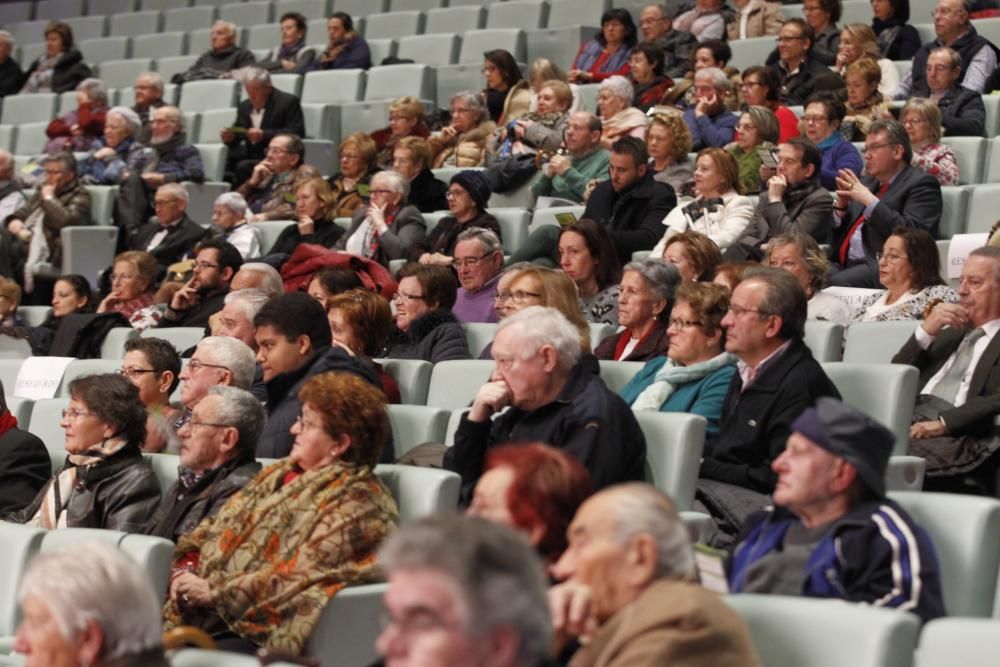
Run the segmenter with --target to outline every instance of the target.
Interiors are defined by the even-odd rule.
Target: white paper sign
[[[23,361],[20,367],[14,389],[13,396],[37,400],[41,399],[54,398],[67,366],[75,359],[71,357],[29,357]]]
[[[822,290],[822,292],[836,297],[842,300],[850,309],[852,313],[858,310],[863,301],[872,294],[878,293],[882,291],[877,289],[831,286]]]
[[[961,272],[967,257],[971,251],[984,246],[988,240],[988,233],[977,233],[975,234],[958,234],[953,236],[949,244],[946,275],[948,279],[956,279],[961,277]]]

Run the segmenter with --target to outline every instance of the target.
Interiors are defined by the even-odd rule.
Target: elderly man
[[[888,429],[858,411],[832,398],[821,397],[795,420],[784,451],[771,466],[778,477],[773,496],[774,507],[751,518],[744,528],[745,536],[734,551],[730,587],[735,592],[758,593],[833,598],[914,612],[925,621],[945,615],[939,569],[931,539],[900,506],[886,497],[885,473],[895,437]]]
[[[926,489],[1000,496],[1000,479],[997,475],[999,441],[994,421],[1000,411],[997,407],[1000,394],[1000,327],[1000,249],[988,246],[972,251],[963,265],[958,304],[937,304],[892,361],[917,367],[920,372],[920,388],[910,432],[910,453],[927,459]]]
[[[237,46],[238,33],[236,24],[226,21],[219,20],[212,25],[210,36],[210,50],[200,56],[187,71],[175,74],[171,81],[176,84],[182,84],[188,81],[211,79],[230,78],[232,71],[241,68],[251,65],[255,62],[253,53]]]
[[[929,97],[930,93],[927,77],[927,65],[931,51],[942,46],[949,47],[960,55],[960,70],[958,78],[962,86],[978,93],[983,93],[986,80],[998,65],[998,48],[978,33],[970,20],[969,4],[961,0],[938,0],[933,15],[936,38],[921,47],[914,56],[910,70],[893,92],[892,99],[902,100],[912,97]]]
[[[257,360],[262,368],[262,379],[266,385],[268,420],[257,446],[257,456],[261,458],[281,458],[289,455],[295,437],[288,431],[299,417],[302,407],[297,393],[308,379],[320,373],[332,371],[353,373],[379,388],[381,384],[371,363],[356,359],[340,347],[331,347],[332,335],[323,307],[314,299],[303,292],[294,292],[277,297],[263,306],[254,317],[255,336],[257,343]]]
[[[278,296],[284,292],[282,279],[277,270],[267,264],[259,262],[248,262],[243,264],[231,283],[231,291],[247,289],[261,289],[271,298]]]
[[[214,331],[214,335],[234,338],[244,343],[256,353],[258,349],[253,321],[260,309],[275,296],[264,290],[253,288],[232,291],[226,295],[223,307],[219,314],[217,325]],[[263,378],[263,371],[260,365],[256,363],[253,382],[249,391],[264,404],[268,398]]]
[[[769,267],[750,270],[733,291],[729,310],[721,323],[726,333],[726,350],[738,356],[738,373],[734,375],[723,403],[720,432],[717,438],[706,443],[698,480],[698,499],[715,520],[720,532],[714,541],[723,545],[735,535],[746,516],[766,506],[776,478],[770,466],[784,448],[793,420],[820,396],[840,396],[803,341],[807,309],[805,293],[797,279],[787,272]]]
[[[834,234],[830,258],[838,270],[829,281],[831,285],[855,287],[879,288],[878,265],[884,242],[898,226],[924,229],[936,238],[943,207],[940,185],[936,178],[910,165],[912,152],[907,132],[897,121],[874,121],[870,127],[864,154],[868,175],[861,178],[850,169],[841,169],[837,177],[837,199],[834,205]]]
[[[204,327],[208,325],[210,317],[222,309],[224,299],[230,288],[230,283],[242,264],[242,257],[233,245],[215,237],[201,243],[197,247],[192,269],[192,278],[174,294],[158,325],[159,328],[178,327]]]
[[[9,95],[14,95],[18,93],[21,87],[23,79],[23,73],[19,64],[13,57],[15,42],[13,35],[5,30],[0,30],[0,98]]]
[[[784,21],[777,36],[779,60],[774,66],[777,72],[780,83],[779,97],[786,106],[801,105],[813,93],[818,75],[831,73],[829,68],[813,58],[811,52],[813,37],[813,30],[803,18],[794,18]]]
[[[985,109],[980,92],[968,89],[959,83],[961,68],[961,56],[953,48],[941,47],[932,50],[928,57],[926,67],[926,78],[930,93],[929,98],[937,104],[941,113],[941,122],[944,136],[983,136],[985,131]]]
[[[671,78],[677,80],[683,78],[692,68],[691,57],[694,49],[697,45],[698,39],[689,32],[673,29],[671,14],[664,5],[654,4],[645,6],[639,15],[639,27],[642,37],[641,41],[661,44],[663,48],[665,60],[664,65],[664,71]]]
[[[247,180],[254,166],[263,160],[270,151],[270,141],[279,134],[288,134],[300,137],[305,135],[303,114],[299,100],[296,96],[274,88],[267,70],[257,67],[249,67],[234,73],[234,77],[242,81],[246,92],[247,99],[239,103],[235,122],[232,127],[221,130],[221,140],[229,147],[226,168],[227,176],[235,184],[240,184]]]
[[[140,118],[142,126],[139,138],[140,143],[149,144],[152,134],[152,129],[150,123],[150,115],[152,111],[166,105],[162,97],[164,92],[164,83],[161,75],[155,72],[144,72],[137,77],[134,86],[134,104],[132,108]]]
[[[264,424],[264,411],[259,400],[244,389],[220,385],[209,387],[207,395],[194,407],[190,420],[177,431],[181,441],[179,478],[164,494],[161,504],[142,532],[176,541],[181,536],[191,532],[202,520],[214,516],[229,498],[254,478],[262,466],[254,460],[255,445]]]
[[[305,153],[305,147],[301,139],[294,134],[281,133],[273,136],[268,145],[265,158],[254,165],[250,176],[237,187],[236,192],[245,197],[256,221],[296,219],[294,189],[295,183],[320,174],[313,166],[303,164]]]
[[[504,261],[502,244],[494,232],[473,226],[461,233],[456,244],[453,264],[457,273],[460,285],[452,311],[460,321],[492,323],[497,321],[494,299]]]
[[[477,392],[470,411],[464,415],[455,435],[455,444],[445,453],[444,466],[462,475],[463,502],[471,500],[472,490],[483,471],[485,455],[490,447],[512,441],[540,441],[557,447],[576,457],[590,472],[596,488],[643,478],[646,447],[644,436],[628,406],[604,385],[597,373],[593,356],[581,357],[579,330],[554,308],[532,306],[506,318],[499,324],[491,350],[497,366],[490,381]]]
[[[648,484],[634,483],[613,486],[590,497],[580,506],[567,531],[568,547],[550,572],[562,582],[549,590],[550,608],[558,646],[579,638],[583,646],[573,655],[568,667],[588,667],[600,665],[628,665],[653,667],[684,664],[740,667],[759,664],[748,630],[738,615],[712,592],[695,583],[695,561],[687,529],[681,521],[672,500]]]
[[[76,177],[76,161],[71,153],[65,152],[47,156],[41,160],[45,173],[45,181],[30,200],[8,216],[4,221],[12,242],[9,247],[10,267],[23,283],[26,302],[38,305],[51,303],[53,285],[61,273],[62,256],[61,231],[64,227],[91,224],[91,196]]]
[[[180,401],[185,409],[173,426],[178,429],[190,420],[193,410],[208,393],[209,388],[216,385],[234,386],[246,390],[251,386],[254,372],[254,351],[235,338],[213,336],[202,339],[198,344],[188,363],[182,370],[179,377],[181,383]]]
[[[208,236],[209,232],[186,215],[189,198],[187,191],[181,184],[170,183],[161,186],[157,189],[153,200],[156,219],[145,224],[136,231],[129,245],[131,250],[141,250],[151,254],[164,269],[191,253],[199,242]]]
[[[698,151],[707,147],[722,147],[733,141],[737,122],[739,117],[726,108],[725,99],[732,85],[728,77],[720,68],[708,67],[695,72],[693,85],[695,104],[684,111],[683,117],[691,132],[692,138],[692,151]]]
[[[391,170],[382,170],[370,178],[370,196],[366,206],[360,207],[352,213],[349,229],[334,243],[334,249],[343,250],[354,255],[372,260],[388,267],[391,261],[406,258],[414,245],[425,238],[426,224],[419,210],[415,206],[407,204],[410,191],[410,183],[401,173]]]
[[[542,170],[540,178],[532,185],[532,193],[537,197],[553,197],[583,204],[586,185],[593,180],[605,180],[608,176],[609,159],[610,153],[600,145],[603,124],[600,118],[591,112],[581,111],[570,115],[564,134],[565,153],[560,152],[552,156]]]
[[[687,32],[696,37],[699,42],[713,39],[724,40],[726,36],[726,30],[725,26],[726,20],[722,12],[724,4],[721,0],[696,0],[693,8],[677,16],[673,24],[677,30]]]
[[[787,233],[799,232],[811,235],[820,243],[828,243],[832,234],[831,218],[832,202],[829,192],[819,182],[823,156],[813,143],[804,138],[795,137],[779,145],[777,160],[777,173],[768,180],[766,191],[760,194],[757,213],[768,227],[768,238]]]
[[[388,575],[388,589],[384,595],[385,622],[375,646],[387,665],[489,665],[493,667],[541,667],[548,664],[552,633],[545,597],[546,578],[540,561],[528,542],[509,528],[482,519],[457,516],[437,516],[406,523],[384,542],[377,559]]]

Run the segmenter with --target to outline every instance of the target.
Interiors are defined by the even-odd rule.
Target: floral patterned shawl
[[[199,552],[197,575],[208,581],[215,600],[215,613],[235,634],[269,648],[300,654],[327,601],[344,587],[376,580],[376,550],[399,518],[393,497],[370,468],[342,462],[304,473],[282,487],[285,475],[297,468],[291,460],[283,459],[266,468],[224,506],[216,517],[205,520],[191,533],[179,539],[174,562]],[[164,606],[165,630],[184,624],[204,625],[214,620],[199,609],[181,616],[170,599]]]

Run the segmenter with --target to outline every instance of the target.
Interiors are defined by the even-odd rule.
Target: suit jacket
[[[934,177],[907,164],[903,167],[861,228],[866,263],[876,276],[878,272],[876,254],[881,251],[884,243],[895,227],[922,228],[936,238],[943,207],[940,183]],[[834,263],[839,265],[839,249],[854,223],[865,209],[858,203],[852,202],[834,234],[830,258]],[[866,175],[861,181],[873,192],[877,192],[879,186],[876,180]]]
[[[203,228],[185,215],[181,222],[169,230],[166,237],[162,240],[158,246],[149,252],[155,257],[160,265],[167,266],[179,261],[187,254],[193,251],[195,245],[209,234],[208,230]],[[144,251],[156,233],[163,229],[158,222],[150,221],[137,230],[129,249]]]
[[[993,418],[1000,413],[1000,336],[994,336],[977,363],[972,376],[965,404],[940,414],[952,435],[985,435],[993,432]],[[921,388],[941,369],[960,344],[965,332],[945,328],[926,350],[922,349],[913,335],[893,358],[892,363],[911,365],[918,369]]]
[[[231,153],[236,149],[242,159],[264,159],[269,141],[278,133],[291,133],[301,138],[305,136],[304,119],[302,109],[298,97],[273,87],[272,93],[265,106],[261,126],[264,135],[262,141],[256,144],[250,144],[245,134],[238,134],[233,142],[228,144]],[[251,116],[252,105],[249,99],[239,102],[234,127],[252,128]]]

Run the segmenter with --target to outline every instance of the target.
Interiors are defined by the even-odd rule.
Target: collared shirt
[[[184,218],[182,215],[178,220],[173,223],[166,225],[162,225],[162,228],[153,236],[145,249],[148,252],[150,252],[160,245],[170,232],[183,222]]]
[[[865,252],[862,234],[864,223],[857,227],[849,242],[848,255],[848,260],[864,260],[865,256]],[[866,221],[870,218],[876,206],[881,202],[877,196],[874,201],[864,209],[863,214]],[[902,172],[902,168],[889,179],[889,188],[897,176]]]
[[[754,367],[752,367],[741,359],[737,361],[737,369],[742,381],[742,385],[741,392],[745,392],[761,374],[787,350],[791,344],[791,338],[773,352],[762,360]]]
[[[973,346],[972,357],[968,368],[960,384],[954,403],[956,407],[963,405],[966,400],[974,371],[987,347],[1000,329],[1000,319],[994,319],[982,325],[984,334]],[[952,366],[961,346],[959,346],[934,376],[930,378],[920,392],[922,394],[930,394]],[[914,336],[921,348],[926,350],[932,344],[936,337],[932,336],[925,331],[922,326],[918,326]]]
[[[252,109],[250,113],[251,126],[256,129],[261,129],[262,120],[265,112],[265,108],[261,108],[259,109]]]

